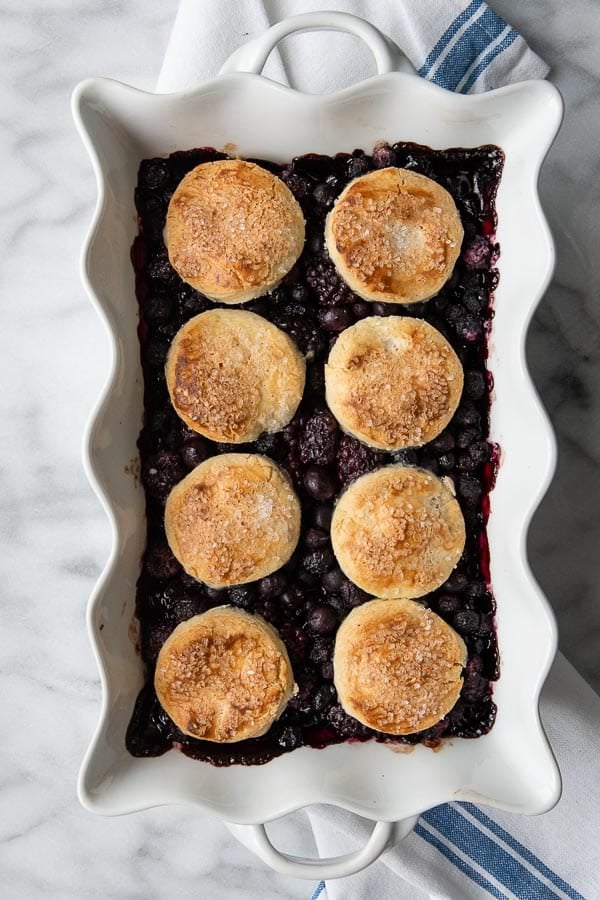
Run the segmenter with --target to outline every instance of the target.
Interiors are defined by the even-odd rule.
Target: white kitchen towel
[[[466,900],[489,897],[529,900],[555,900],[561,898],[600,900],[600,808],[598,804],[600,776],[600,699],[560,653],[552,668],[542,694],[541,712],[544,725],[558,762],[563,780],[563,794],[555,809],[536,817],[512,814],[470,804],[450,803],[429,811],[421,817],[413,833],[366,870],[348,878],[327,882],[326,896],[331,900]],[[320,856],[336,856],[365,844],[373,824],[331,807],[314,807],[307,812]]]
[[[488,896],[542,900],[559,897],[600,900],[600,811],[597,800],[600,780],[600,700],[563,658],[558,656],[542,695],[542,716],[563,775],[563,796],[555,809],[540,817],[515,816],[468,804],[447,804],[423,814],[412,834],[363,873],[316,887],[314,894],[334,900],[463,900]],[[549,67],[532,52],[521,36],[480,0],[346,0],[182,0],[159,78],[158,90],[166,92],[190,88],[215,76],[227,57],[239,46],[285,16],[324,8],[349,11],[367,18],[401,45],[420,74],[447,88],[465,93],[484,91],[503,84],[546,75]],[[268,61],[263,74],[303,90],[334,91],[374,73],[370,53],[351,36],[314,33],[281,45]],[[296,816],[298,830],[310,823],[320,856],[334,856],[364,844],[372,825],[332,807],[316,807]],[[306,843],[299,833],[298,848]],[[290,822],[286,820],[286,835],[290,835]]]
[[[260,34],[273,23],[289,15],[324,9],[344,10],[368,19],[399,44],[420,74],[446,88],[464,93],[485,91],[503,84],[546,76],[549,68],[528,46],[520,35],[481,0],[365,0],[190,0],[181,1],[158,82],[157,91],[168,92],[191,88],[215,76],[227,57],[244,42]],[[374,73],[373,64],[368,51],[355,37],[340,35],[333,38],[331,33],[312,33],[284,41],[267,62],[264,74],[273,79],[289,83],[299,89],[318,92],[337,90]]]

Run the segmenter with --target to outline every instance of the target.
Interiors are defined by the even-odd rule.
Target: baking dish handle
[[[411,817],[398,822],[376,822],[367,842],[361,849],[342,856],[317,859],[312,859],[283,853],[274,847],[268,835],[264,824],[242,825],[227,823],[229,830],[246,846],[258,855],[260,859],[277,872],[292,877],[315,880],[335,879],[355,874],[369,866],[387,849],[406,837],[413,829],[418,817]]]
[[[305,13],[289,17],[273,25],[263,34],[245,43],[229,57],[221,69],[219,75],[243,72],[260,74],[268,57],[279,41],[289,34],[313,30],[336,30],[350,33],[362,39],[370,49],[375,59],[378,74],[384,74],[400,70],[409,71],[414,74],[414,68],[400,49],[390,38],[364,19],[348,13],[333,11]]]

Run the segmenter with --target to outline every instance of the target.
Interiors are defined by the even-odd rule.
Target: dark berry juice
[[[283,179],[302,206],[306,222],[306,245],[298,262],[275,291],[242,307],[267,318],[291,336],[308,360],[305,396],[292,422],[282,431],[243,445],[216,444],[189,430],[171,408],[163,368],[171,339],[188,319],[216,305],[182,281],[169,264],[162,234],[169,199],[183,176],[198,164],[227,157],[212,149],[200,149],[142,161],[135,198],[139,217],[139,234],[132,249],[139,313],[139,331],[144,382],[144,425],[138,441],[147,513],[147,545],[138,582],[136,604],[147,683],[139,695],[127,733],[127,747],[133,756],[156,756],[175,746],[190,756],[218,765],[259,764],[303,745],[320,747],[349,740],[374,739],[393,743],[438,745],[443,737],[478,737],[491,729],[496,711],[491,686],[499,674],[494,618],[495,604],[489,580],[486,522],[499,449],[488,441],[491,376],[486,368],[487,338],[493,313],[491,299],[498,279],[495,197],[503,166],[503,152],[494,146],[439,151],[409,143],[378,145],[370,156],[361,150],[329,156],[309,154],[282,165],[253,159]],[[351,609],[370,598],[343,575],[332,552],[329,530],[334,503],[342,490],[361,475],[391,463],[420,466],[453,479],[468,531],[464,555],[445,585],[421,600],[449,623],[464,639],[469,652],[462,694],[452,711],[432,729],[397,738],[370,730],[342,711],[333,684],[332,652],[337,627]],[[465,384],[461,404],[446,430],[425,447],[391,453],[379,452],[342,433],[326,406],[324,394],[324,363],[339,332],[371,314],[422,317],[441,332],[452,345],[464,366]],[[179,622],[224,603],[261,615],[278,630],[287,647],[299,689],[280,719],[261,737],[223,746],[182,735],[159,705],[153,687],[153,672],[160,647]],[[432,300],[409,305],[366,303],[340,280],[324,248],[324,219],[347,182],[372,170],[392,165],[410,169],[432,178],[448,190],[458,206],[465,234],[461,255],[450,280]],[[284,568],[252,584],[217,590],[187,576],[167,546],[163,524],[164,504],[170,491],[191,469],[212,455],[234,451],[267,454],[289,473],[303,508],[302,533],[296,552]]]

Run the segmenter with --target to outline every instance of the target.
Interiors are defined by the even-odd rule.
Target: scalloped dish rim
[[[84,807],[103,814],[120,814],[167,803],[192,802],[230,822],[245,824],[264,822],[314,802],[336,804],[369,819],[404,820],[446,800],[469,800],[523,813],[540,813],[554,806],[560,794],[560,776],[538,716],[539,695],[557,648],[556,620],[530,571],[526,551],[527,526],[551,480],[556,456],[554,436],[526,368],[524,346],[528,323],[551,277],[554,264],[553,242],[539,204],[537,181],[540,167],[561,123],[562,103],[558,90],[546,82],[531,80],[473,96],[454,95],[412,74],[395,73],[373,77],[336,94],[309,96],[251,74],[222,75],[192,91],[166,95],[150,94],[108,79],[87,79],[74,90],[73,115],[93,165],[99,190],[96,208],[83,251],[80,277],[108,332],[112,359],[108,376],[89,421],[84,438],[84,466],[89,480],[105,509],[112,528],[112,551],[89,601],[87,623],[102,682],[102,714],[79,774],[79,796]],[[488,527],[502,669],[494,694],[498,707],[498,719],[490,734],[473,740],[453,739],[436,754],[422,745],[403,755],[375,742],[336,745],[322,750],[301,748],[261,766],[220,769],[172,751],[155,759],[133,759],[125,749],[125,728],[142,679],[142,662],[129,635],[145,529],[142,489],[135,475],[136,439],[141,423],[141,371],[136,331],[137,314],[129,252],[136,229],[133,193],[138,164],[145,157],[198,146],[236,147],[241,155],[282,160],[306,152],[335,152],[375,143],[376,139],[407,140],[442,147],[497,143],[506,153],[506,164],[497,198],[500,282],[497,290],[489,362],[496,386],[491,415],[491,439],[501,443],[502,457]],[[527,453],[523,453],[523,429],[527,429]]]

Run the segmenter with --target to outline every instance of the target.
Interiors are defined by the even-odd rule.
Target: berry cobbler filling
[[[242,305],[284,329],[308,359],[305,393],[294,418],[280,433],[266,434],[249,444],[218,444],[199,436],[180,420],[169,401],[164,368],[169,345],[179,328],[195,315],[218,306],[183,282],[169,263],[162,235],[169,200],[183,176],[200,163],[228,158],[213,149],[192,150],[141,162],[135,199],[139,217],[139,232],[132,249],[139,313],[139,332],[144,383],[144,423],[138,442],[147,513],[147,546],[137,587],[136,608],[146,679],[135,706],[125,741],[133,756],[157,756],[176,746],[189,756],[220,765],[263,763],[300,746],[322,747],[351,739],[437,746],[444,737],[476,737],[490,731],[496,715],[491,686],[499,673],[486,529],[489,499],[498,460],[498,448],[488,440],[491,379],[486,362],[498,252],[494,201],[502,170],[504,154],[495,146],[440,151],[409,143],[379,144],[370,156],[360,150],[329,156],[309,154],[282,165],[253,159],[283,180],[301,205],[306,222],[306,243],[299,261],[271,294]],[[330,528],[334,505],[341,492],[360,476],[389,464],[416,465],[452,479],[465,521],[467,538],[463,557],[442,587],[420,599],[461,635],[469,652],[459,701],[441,721],[424,732],[398,737],[373,731],[347,714],[339,703],[333,683],[333,647],[337,628],[351,610],[371,598],[341,573],[331,547]],[[342,431],[325,403],[324,364],[338,334],[364,317],[396,315],[424,318],[449,341],[463,365],[465,381],[461,403],[446,430],[423,447],[389,453],[373,449]],[[178,624],[213,607],[227,604],[262,616],[276,628],[286,646],[299,690],[266,735],[232,744],[214,744],[183,735],[160,706],[152,684],[159,649]],[[324,219],[345,186],[354,178],[391,165],[424,174],[449,190],[459,211],[465,234],[461,254],[451,277],[438,294],[427,302],[405,305],[362,301],[339,277],[324,247]],[[302,506],[302,533],[296,550],[285,567],[251,584],[215,590],[186,574],[169,549],[164,532],[164,506],[171,489],[208,457],[227,452],[266,454],[289,474]]]

